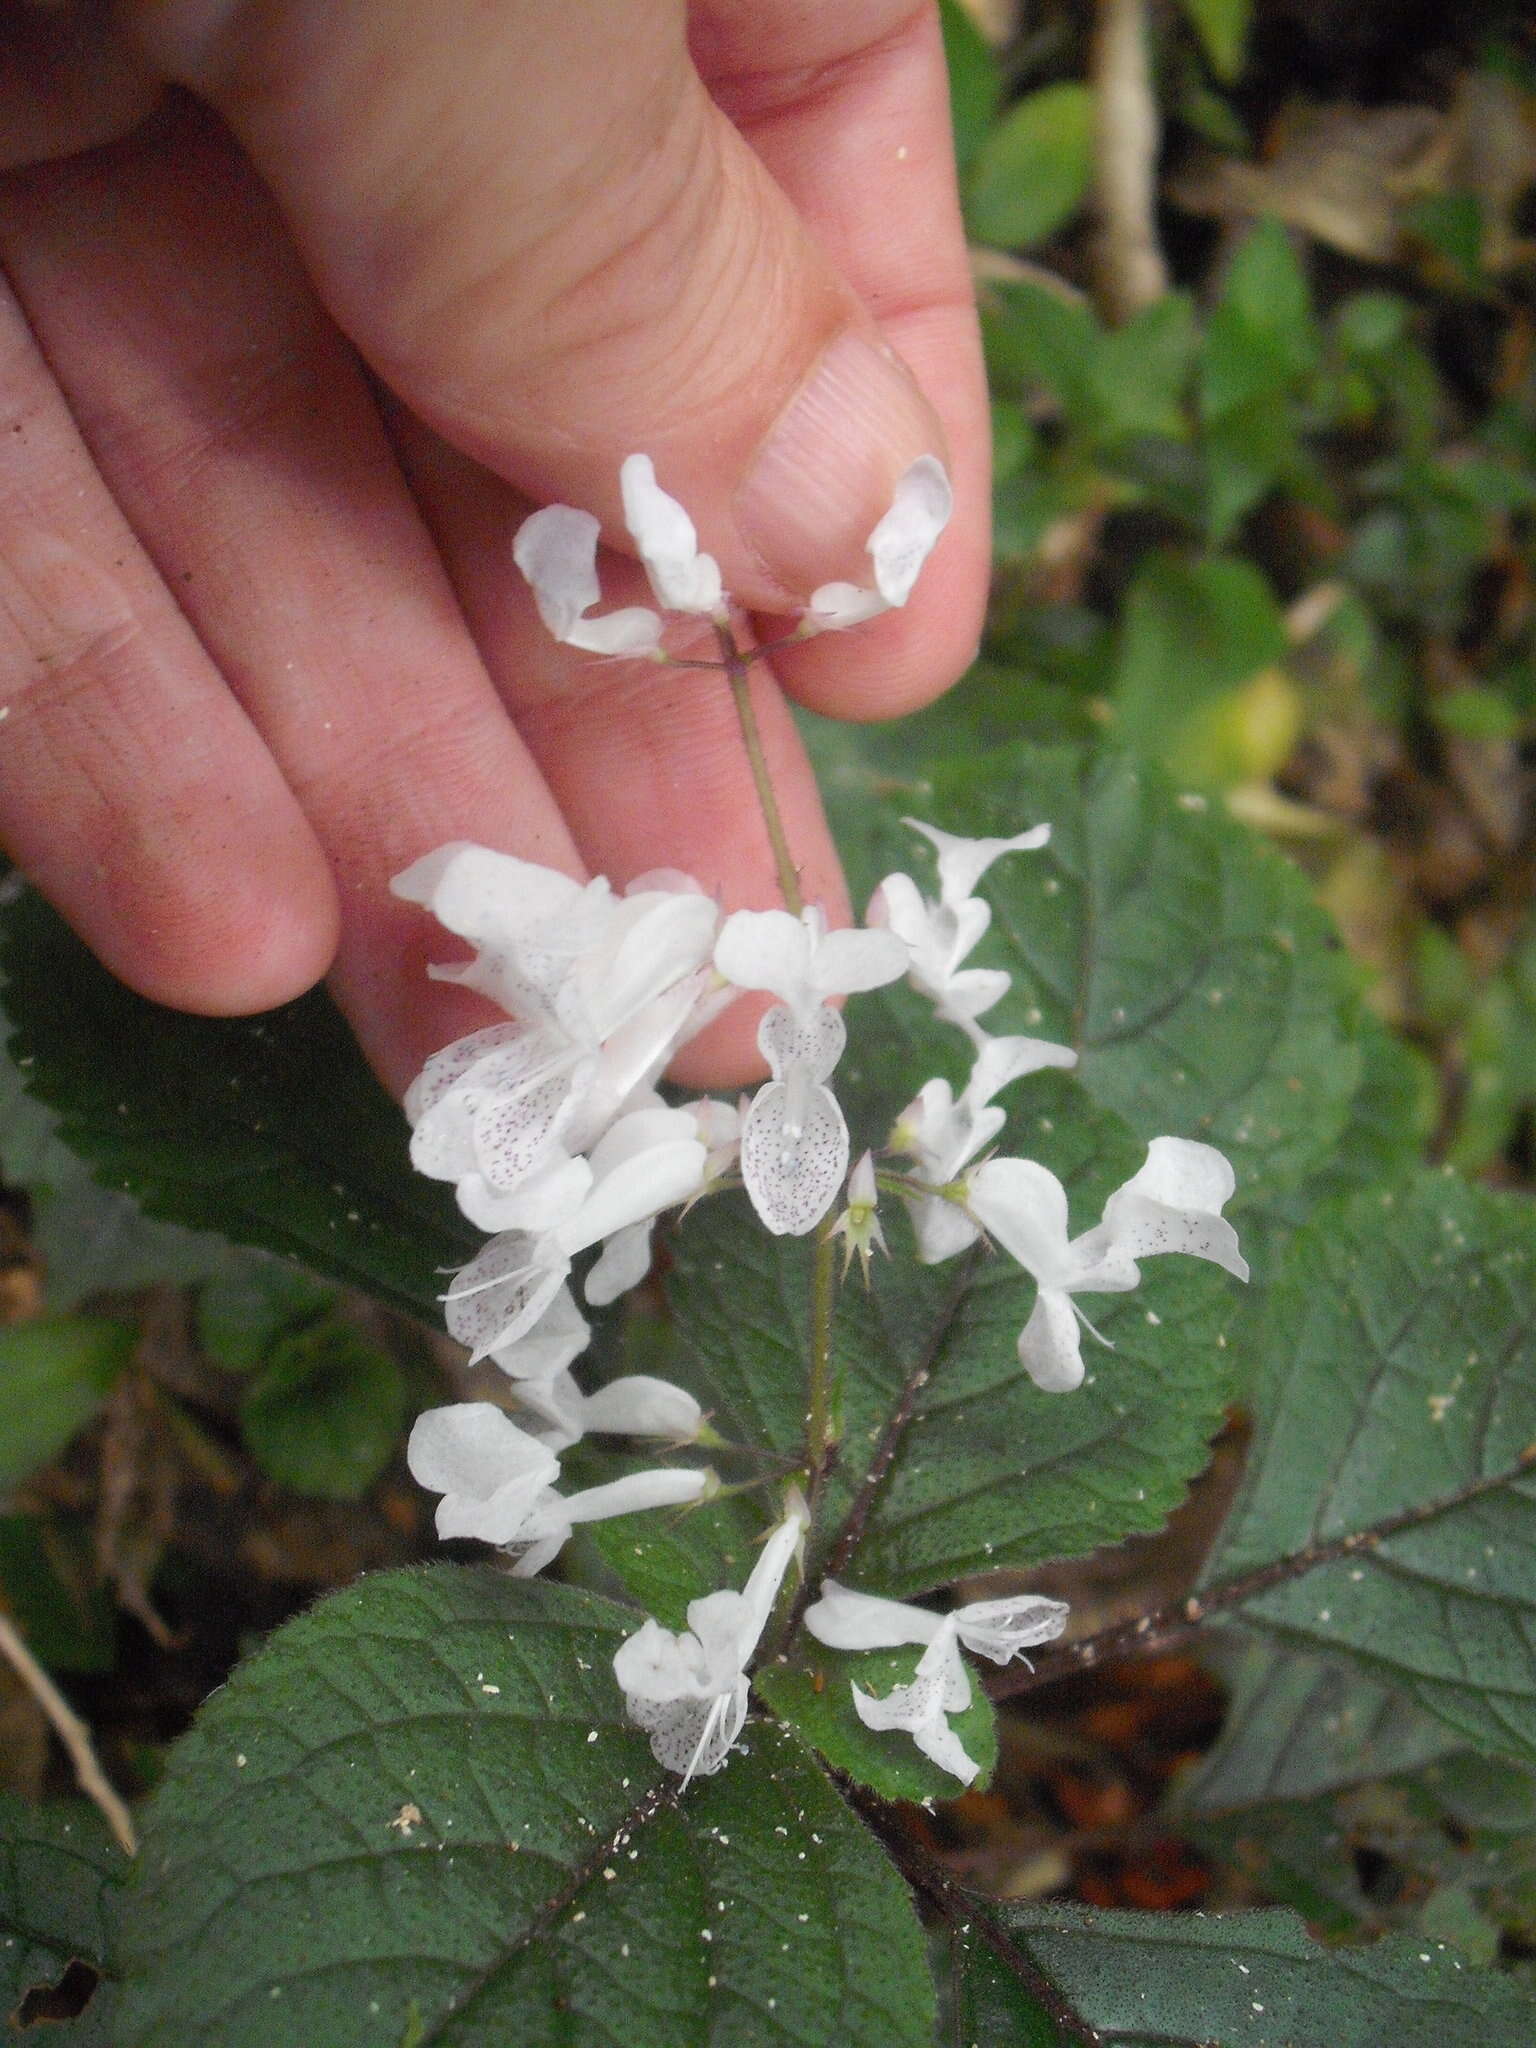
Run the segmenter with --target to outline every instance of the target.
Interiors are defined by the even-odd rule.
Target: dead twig
[[[70,1758],[82,1792],[99,1808],[119,1845],[130,1856],[137,1853],[137,1837],[129,1809],[107,1779],[96,1756],[89,1729],[71,1709],[6,1615],[0,1612],[0,1650],[50,1722]]]
[[[1158,239],[1155,215],[1155,186],[1161,127],[1150,75],[1146,0],[1098,0],[1092,62],[1095,144],[1095,181],[1099,231],[1096,259],[1099,298],[1106,316],[1117,324],[1164,296],[1169,289],[1169,277]]]

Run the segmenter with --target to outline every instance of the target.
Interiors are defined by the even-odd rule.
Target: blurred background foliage
[[[1156,757],[1189,787],[1219,797],[1308,868],[1359,966],[1368,1002],[1421,1053],[1432,1152],[1465,1170],[1526,1184],[1536,1159],[1536,922],[1532,913],[1532,767],[1536,733],[1536,22],[1519,4],[1434,8],[1407,0],[1100,0],[1098,5],[944,0],[959,153],[994,395],[997,591],[981,666],[968,691],[1005,727],[1051,739],[1106,734]]]

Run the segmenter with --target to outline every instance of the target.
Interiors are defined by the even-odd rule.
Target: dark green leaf
[[[1472,1969],[1446,1947],[1394,1936],[1369,1947],[1330,1952],[1311,1940],[1294,1914],[1279,1910],[1226,1915],[1100,1912],[1062,1905],[984,1909],[1063,2011],[1120,2048],[1382,2048],[1525,2048],[1536,2028],[1536,2000],[1501,1976]],[[1022,1985],[1008,1981],[997,1956],[973,1938],[974,1966],[967,1961],[959,2011],[992,2017],[957,2036],[965,2041],[1042,2043],[1042,2048],[1061,2048],[1085,2034],[1042,2031],[1038,2003]]]
[[[18,2010],[31,1992],[35,2000],[62,1981],[73,1962],[99,1974],[108,1968],[113,1945],[118,1891],[130,1867],[95,1808],[80,1800],[33,1808],[0,1790],[0,2032],[5,2040],[57,2043],[59,2048],[107,2048],[111,1986],[97,1987],[77,2020],[36,2019],[34,2030],[18,2025]],[[80,1985],[81,1997],[90,1992],[88,1976]]]
[[[320,1317],[334,1302],[336,1292],[300,1268],[254,1255],[239,1267],[214,1277],[200,1291],[197,1303],[197,1335],[203,1349],[215,1363],[236,1374],[255,1371],[280,1336]]]
[[[1077,1080],[1091,1098],[1126,1121],[1139,1140],[1169,1133],[1213,1142],[1232,1158],[1243,1194],[1271,1196],[1331,1159],[1361,1078],[1353,1008],[1328,924],[1298,874],[1200,796],[1175,797],[1157,774],[1120,757],[1018,747],[896,773],[862,768],[851,750],[839,755],[824,790],[858,901],[893,868],[931,876],[925,853],[898,820],[904,811],[961,834],[1004,834],[1040,820],[1052,822],[1053,840],[1042,852],[1007,857],[986,878],[985,892],[997,908],[992,930],[973,958],[1014,974],[1014,989],[985,1019],[993,1032],[1028,1031],[1078,1048]],[[838,1083],[868,1067],[870,1078],[850,1091],[866,1132],[855,1144],[876,1143],[932,1067],[919,1064],[957,1036],[932,1029],[902,1062],[865,1052],[857,1004],[850,1015],[851,1047]],[[895,997],[874,1004],[885,1034],[898,1029]]]
[[[60,1515],[0,1515],[0,1603],[10,1612],[37,1659],[52,1672],[100,1672],[112,1669],[115,1658],[115,1615],[96,1562],[88,1528]]]
[[[1413,1770],[1458,1746],[1442,1724],[1387,1687],[1371,1682],[1350,1665],[1236,1636],[1224,1646],[1222,1668],[1232,1692],[1219,1742],[1177,1788],[1180,1810],[1211,1811],[1281,1800],[1301,1800],[1347,1785]]]
[[[275,1340],[259,1375],[247,1388],[240,1410],[242,1431],[253,1456],[273,1478],[299,1492],[337,1499],[358,1499],[383,1470],[395,1449],[404,1419],[405,1388],[397,1365],[386,1353],[346,1322],[334,1317]]]
[[[25,1076],[6,1047],[0,1047],[0,1179],[28,1195],[31,1211],[29,1238],[44,1262],[47,1302],[54,1311],[66,1311],[87,1295],[108,1289],[129,1290],[153,1284],[192,1284],[239,1258],[221,1238],[150,1219],[127,1193],[99,1185],[79,1158],[57,1135],[57,1116],[25,1091]],[[9,1020],[0,1013],[0,1037],[10,1033]]]
[[[0,1329],[0,1491],[6,1491],[57,1454],[95,1414],[132,1354],[137,1334],[131,1325],[99,1318],[56,1317]]]
[[[976,157],[967,191],[967,216],[974,237],[1006,249],[1027,247],[1041,241],[1065,223],[1083,203],[1092,175],[1093,98],[1088,88],[1075,82],[1045,86],[1021,99],[988,135]]]
[[[129,1189],[149,1212],[288,1255],[438,1322],[439,1268],[464,1262],[482,1240],[455,1211],[450,1190],[409,1171],[405,1121],[371,1076],[338,1013],[318,992],[261,1018],[198,1019],[145,1002],[113,979],[39,897],[27,893],[0,912],[0,945],[16,1032],[13,1048],[30,1090],[58,1112],[60,1134],[106,1182]]]
[[[1090,1313],[1114,1350],[1090,1346],[1087,1381],[1071,1398],[1042,1394],[1022,1372],[1015,1343],[1034,1300],[1034,1284],[1007,1258],[972,1253],[934,1268],[912,1262],[904,1219],[893,1214],[886,1225],[895,1256],[876,1262],[868,1294],[856,1282],[842,1290],[834,1326],[834,1360],[843,1377],[846,1424],[841,1460],[827,1503],[833,1522],[852,1508],[897,1405],[909,1399],[911,1411],[888,1476],[874,1494],[861,1539],[842,1574],[870,1590],[907,1596],[974,1573],[1088,1551],[1133,1532],[1157,1529],[1203,1462],[1231,1387],[1221,1332],[1235,1284],[1186,1260],[1149,1261],[1143,1286],[1134,1296],[1095,1298]],[[679,1332],[680,1379],[701,1393],[724,1434],[798,1458],[803,1443],[808,1247],[751,1230],[731,1197],[697,1209],[674,1240],[670,1293]],[[1057,1077],[1032,1077],[1004,1142],[1052,1165],[1072,1187],[1075,1226],[1084,1228],[1141,1155],[1110,1118],[1097,1116]]]
[[[790,1734],[762,1726],[716,1778],[694,1782],[678,1804],[644,1737],[625,1722],[610,1659],[637,1615],[566,1588],[514,1581],[489,1570],[441,1567],[368,1579],[282,1630],[209,1704],[177,1749],[147,1819],[142,1869],[124,1926],[126,2008],[118,2048],[271,2048],[274,2039],[339,2048],[416,2047],[520,2048],[697,2048],[730,2041],[762,2048],[834,2038],[856,2048],[928,2048],[934,2016],[918,1927],[896,1875]]]
[[[1378,1683],[1397,1688],[1475,1746],[1528,1760],[1536,1757],[1536,1588],[1528,1563],[1536,1543],[1536,1389],[1529,1368],[1536,1331],[1536,1246],[1527,1202],[1467,1187],[1449,1174],[1424,1175],[1417,1182],[1331,1207],[1294,1241],[1269,1302],[1270,1346],[1256,1383],[1257,1433],[1243,1489],[1205,1573],[1211,1599],[1265,1633],[1355,1663]]]

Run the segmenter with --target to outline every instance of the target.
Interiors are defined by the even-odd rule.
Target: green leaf
[[[100,1576],[88,1525],[62,1515],[0,1515],[0,1602],[14,1618],[34,1655],[51,1672],[105,1672],[114,1668],[116,1644],[115,1610]]]
[[[1111,1912],[1058,1905],[983,1909],[1027,1979],[1048,1996],[1057,2012],[1124,2048],[1379,2048],[1523,2048],[1536,2030],[1536,2000],[1501,1975],[1473,1970],[1445,1946],[1392,1936],[1364,1949],[1327,1950],[1310,1939],[1296,1915],[1280,1910],[1223,1915]],[[1085,2036],[1052,2030],[1038,1999],[996,1951],[975,1939],[961,1952],[957,2039],[1059,2048]]]
[[[1251,14],[1251,0],[1181,0],[1184,10],[1199,37],[1213,72],[1224,83],[1234,83],[1241,71]]]
[[[1092,438],[1099,416],[1100,388],[1095,374],[1102,332],[1088,303],[1027,280],[990,286],[981,314],[991,385],[1003,396],[1023,397],[1040,384],[1056,397],[1078,431]]]
[[[0,912],[0,950],[16,1032],[13,1048],[30,1091],[58,1112],[60,1136],[105,1180],[130,1190],[150,1213],[276,1251],[438,1322],[439,1268],[461,1264],[482,1241],[454,1209],[451,1191],[409,1171],[405,1120],[373,1079],[339,1014],[319,992],[258,1018],[196,1018],[146,1002],[117,983],[39,897],[28,892]]]
[[[238,1257],[221,1238],[150,1219],[128,1194],[98,1185],[83,1162],[57,1137],[57,1117],[25,1091],[25,1075],[5,1047],[0,1047],[0,1179],[26,1192],[31,1207],[30,1241],[44,1262],[47,1302],[54,1311],[66,1311],[87,1295],[109,1289],[124,1291],[155,1284],[188,1285],[220,1270]],[[9,1035],[10,1023],[0,1011],[0,1035]]]
[[[988,135],[977,156],[967,190],[967,215],[972,234],[983,242],[1006,248],[1029,247],[1044,239],[1070,219],[1085,199],[1093,170],[1093,100],[1088,86],[1067,82],[1042,87],[1021,99]]]
[[[254,1457],[273,1478],[301,1493],[336,1499],[358,1499],[383,1471],[395,1449],[404,1419],[405,1387],[395,1360],[337,1316],[321,1322],[277,1339],[268,1352],[265,1367],[247,1389],[240,1410],[241,1430]]]
[[[130,1867],[95,1808],[80,1800],[33,1807],[0,1790],[0,2028],[6,2041],[25,2039],[57,2043],[59,2048],[108,2048],[112,1986],[101,1985],[91,1994],[88,1975],[78,1985],[77,1996],[89,1998],[79,2019],[36,2018],[23,2033],[16,2016],[30,1993],[37,2003],[50,1988],[60,1986],[73,1964],[99,1974],[109,1969],[119,1890]]]
[[[894,1256],[875,1262],[868,1294],[856,1282],[842,1290],[833,1326],[834,1364],[844,1383],[845,1423],[841,1460],[825,1501],[832,1526],[856,1509],[861,1526],[835,1570],[866,1589],[906,1597],[972,1574],[1090,1551],[1128,1534],[1158,1529],[1206,1458],[1232,1384],[1222,1331],[1236,1285],[1190,1260],[1151,1260],[1136,1295],[1094,1298],[1090,1313],[1114,1350],[1090,1344],[1086,1383],[1069,1398],[1041,1394],[1018,1364],[1017,1336],[1034,1303],[1034,1283],[1009,1259],[976,1253],[930,1268],[911,1259],[905,1218],[884,1219]],[[699,1393],[723,1434],[797,1458],[803,1447],[809,1248],[797,1239],[774,1239],[750,1226],[739,1198],[717,1198],[695,1211],[673,1241],[669,1292],[678,1331],[679,1378]],[[1075,1228],[1096,1219],[1105,1196],[1141,1159],[1115,1120],[1093,1112],[1060,1077],[1031,1077],[1004,1142],[1052,1166],[1071,1187]],[[899,1414],[887,1476],[865,1491],[883,1437]],[[651,1539],[642,1533],[632,1543],[642,1562]],[[693,1592],[724,1581],[707,1571]]]
[[[1518,737],[1524,722],[1520,712],[1502,692],[1484,686],[1468,685],[1432,700],[1429,708],[1435,723],[1447,732],[1475,741],[1507,741]]]
[[[1221,1735],[1193,1773],[1181,1778],[1176,1795],[1179,1811],[1208,1812],[1281,1800],[1302,1800],[1358,1782],[1413,1770],[1457,1747],[1456,1740],[1440,1723],[1393,1690],[1369,1680],[1348,1664],[1237,1635],[1222,1645],[1219,1666],[1232,1691]]]
[[[1284,229],[1274,220],[1260,221],[1240,247],[1228,271],[1221,299],[1207,324],[1199,396],[1208,469],[1207,535],[1220,542],[1275,483],[1299,467],[1301,460],[1296,433],[1296,398],[1319,364],[1320,345],[1308,285]]]
[[[862,770],[851,750],[837,754],[823,789],[858,902],[892,869],[929,877],[928,855],[898,820],[904,811],[957,833],[1005,834],[1042,819],[1053,824],[1052,843],[1040,853],[1009,856],[989,873],[984,891],[996,907],[993,928],[972,958],[1013,974],[1014,988],[985,1020],[992,1032],[1030,1032],[1078,1048],[1077,1081],[1095,1102],[1123,1119],[1141,1142],[1168,1133],[1209,1141],[1231,1156],[1245,1197],[1269,1197],[1331,1160],[1362,1075],[1353,1011],[1331,928],[1299,874],[1201,796],[1175,796],[1155,772],[1123,757],[1015,747],[906,771]],[[867,1075],[848,1092],[864,1123],[855,1146],[877,1142],[929,1072],[964,1076],[959,1052],[950,1050],[948,1067],[921,1064],[958,1038],[933,1029],[901,1059],[870,1060],[860,1020],[870,1002],[885,1034],[917,1029],[898,1023],[898,994],[862,1000],[852,1015],[852,1046],[838,1077]]]
[[[275,2039],[347,2048],[411,2042],[459,2047],[692,2048],[732,2041],[764,2048],[834,2038],[860,2048],[928,2048],[934,2009],[918,1927],[900,1881],[791,1734],[762,1726],[717,1777],[696,1781],[682,1798],[623,1714],[610,1659],[638,1616],[588,1595],[478,1569],[439,1567],[366,1579],[280,1631],[210,1702],[176,1750],[146,1819],[144,1852],[123,1928],[126,2003],[118,2047],[270,2048]]]
[[[941,26],[949,79],[951,112],[956,161],[963,173],[973,161],[986,136],[1001,95],[1002,82],[997,59],[969,12],[956,0],[939,0]]]
[[[9,1489],[56,1455],[95,1414],[131,1355],[138,1335],[131,1325],[104,1319],[52,1317],[0,1330],[0,1492]]]
[[[1527,1563],[1536,1539],[1536,1387],[1528,1368],[1536,1325],[1536,1272],[1529,1203],[1468,1187],[1448,1174],[1426,1174],[1408,1185],[1327,1209],[1293,1242],[1269,1304],[1270,1345],[1256,1384],[1257,1433],[1242,1491],[1205,1572],[1206,1598],[1267,1635],[1353,1662],[1379,1684],[1395,1687],[1475,1746],[1529,1761],[1536,1757],[1536,1592]]]
[[[300,1268],[253,1254],[245,1263],[211,1279],[199,1292],[197,1304],[197,1335],[202,1348],[215,1363],[234,1374],[255,1371],[279,1337],[318,1318],[335,1303],[335,1291]]]
[[[1216,556],[1187,560],[1172,554],[1149,554],[1139,563],[1126,597],[1114,683],[1118,733],[1127,744],[1165,760],[1185,747],[1203,720],[1261,672],[1280,662],[1288,647],[1283,615],[1265,576],[1246,559]]]

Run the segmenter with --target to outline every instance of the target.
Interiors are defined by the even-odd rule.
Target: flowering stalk
[[[812,1266],[809,1375],[806,1426],[806,1490],[809,1507],[814,1511],[821,1487],[835,1454],[837,1438],[836,1396],[832,1381],[832,1327],[836,1285],[834,1228],[826,1220],[817,1233]]]
[[[727,676],[758,801],[774,857],[778,883],[786,908],[798,916],[804,907],[798,874],[778,807],[751,697],[749,668],[762,651],[740,651],[729,625],[718,625],[717,630]]]

